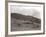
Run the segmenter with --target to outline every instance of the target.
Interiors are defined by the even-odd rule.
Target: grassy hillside
[[[41,28],[41,20],[32,16],[27,16],[15,13],[11,13],[11,31],[20,31],[33,30],[40,30]]]
[[[30,21],[38,23],[41,23],[41,20],[35,17],[31,16],[27,16],[15,13],[11,13],[11,16],[14,18],[21,20]]]

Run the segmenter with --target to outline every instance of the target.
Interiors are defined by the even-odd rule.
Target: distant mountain
[[[16,13],[11,13],[11,17],[21,20],[30,21],[38,23],[41,23],[41,20],[37,18],[32,16],[28,16]]]

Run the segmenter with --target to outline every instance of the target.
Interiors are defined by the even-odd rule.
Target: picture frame
[[[10,2],[8,2],[8,35],[35,35],[35,34],[37,35],[37,34],[44,34],[45,33],[45,4],[44,3],[37,3],[37,2],[20,2],[20,1],[10,1]],[[35,26],[35,25],[32,26],[32,24],[30,28],[30,23],[27,24],[24,23],[24,25],[23,25],[23,22],[22,21],[20,21],[22,17],[22,20],[24,20],[25,23],[25,20],[30,17],[29,17],[31,15],[31,16],[34,16],[32,18],[33,21],[35,22],[33,19],[36,19],[36,16],[38,19],[37,19],[39,21],[38,24],[40,23],[39,27],[40,26],[40,28],[36,28],[35,27],[31,29],[31,27]],[[14,22],[12,20],[14,20],[14,18],[17,18],[15,21],[16,21],[14,25],[13,24]],[[19,23],[21,24],[22,23],[22,27],[19,25],[19,27],[16,25]],[[39,16],[39,13],[37,13],[37,11],[40,12],[40,16]],[[26,19],[23,19],[23,17],[25,18],[26,17]],[[19,22],[18,22],[18,18],[19,18]],[[26,22],[30,20],[28,19]],[[28,26],[28,28],[24,26]],[[18,14],[15,14],[15,13],[18,13]],[[24,10],[26,11],[24,12]],[[31,14],[30,12],[32,12]],[[36,12],[35,14],[34,12]],[[25,14],[26,16],[24,16]],[[41,20],[39,21],[39,19]],[[36,26],[38,25],[36,24]],[[37,9],[35,10],[35,9]],[[27,12],[25,13],[25,12]],[[38,14],[36,15],[36,14]],[[12,18],[13,17],[13,19]],[[28,12],[29,11],[29,12]],[[38,16],[37,15],[38,15]],[[27,17],[28,16],[28,17]],[[35,18],[34,17],[35,17]],[[31,19],[31,18],[30,19]],[[12,22],[12,23],[11,23]],[[17,22],[17,23],[16,22]],[[37,22],[36,22],[37,23]],[[35,24],[35,23],[34,24]],[[11,26],[12,25],[12,26]],[[29,25],[29,26],[28,26]],[[14,27],[15,26],[15,27]],[[13,27],[14,27],[14,28]],[[22,28],[22,29],[21,29]]]

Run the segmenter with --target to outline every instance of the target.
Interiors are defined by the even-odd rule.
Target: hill
[[[11,13],[11,17],[21,20],[30,21],[38,23],[41,23],[41,20],[37,18],[32,16],[28,16],[16,13]]]

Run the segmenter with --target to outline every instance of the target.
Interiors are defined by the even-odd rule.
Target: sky
[[[10,5],[10,9],[11,13],[18,13],[24,15],[26,15],[27,17],[27,15],[36,17],[37,18],[41,19],[41,17],[42,7],[40,6],[36,6],[24,5]]]

